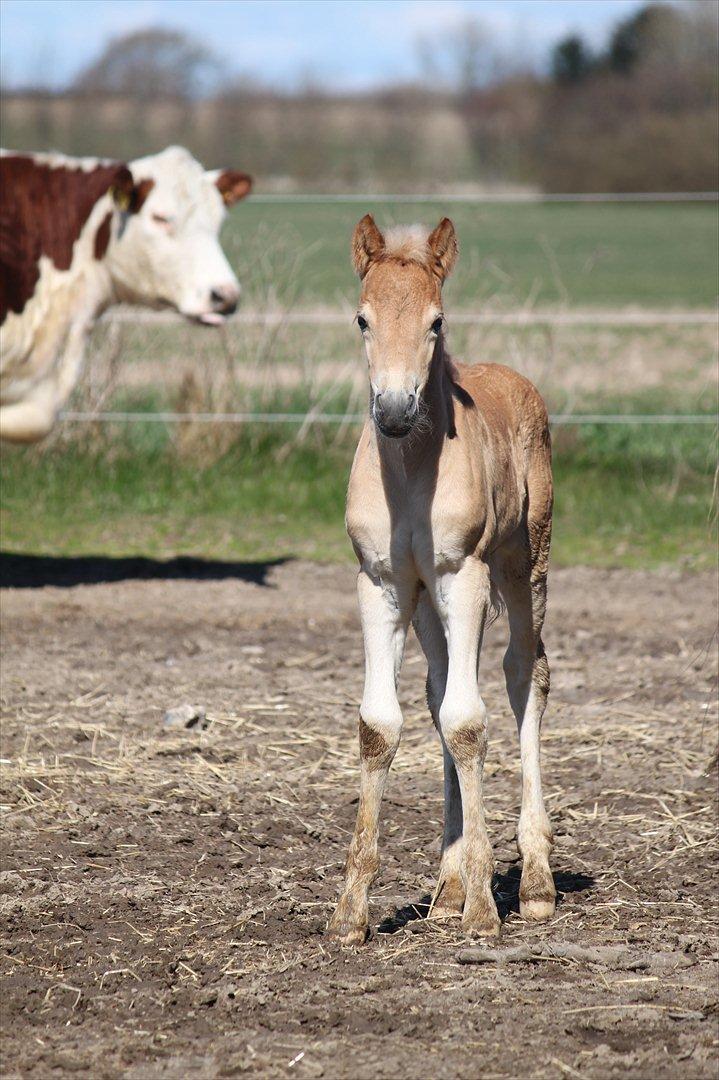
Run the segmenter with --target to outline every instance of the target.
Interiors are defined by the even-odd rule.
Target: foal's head
[[[431,233],[419,226],[393,229],[384,237],[369,213],[356,225],[352,243],[353,265],[363,283],[357,320],[365,342],[373,397],[372,412],[377,427],[386,436],[400,438],[408,434],[420,414],[420,403],[443,322],[441,295],[442,283],[453,267],[457,254],[457,240],[452,222],[445,217]]]

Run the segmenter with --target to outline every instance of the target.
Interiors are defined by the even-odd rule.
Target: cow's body
[[[47,434],[79,378],[87,335],[101,310],[118,299],[154,306],[170,304],[189,318],[215,324],[236,306],[240,287],[219,245],[218,234],[225,207],[248,192],[251,182],[245,174],[229,172],[206,173],[185,149],[175,147],[129,164],[52,155],[3,152],[0,161],[1,194],[0,225],[0,437],[14,441],[35,441]]]

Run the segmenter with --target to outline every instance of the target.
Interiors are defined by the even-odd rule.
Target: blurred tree
[[[446,31],[440,38],[421,36],[417,39],[416,48],[420,69],[424,78],[437,89],[465,94],[497,82],[516,70],[516,65],[500,49],[489,27],[480,19],[470,16]]]
[[[570,35],[558,43],[553,49],[551,59],[551,70],[554,81],[560,83],[577,83],[583,80],[593,71],[595,63],[593,55],[581,36],[577,35]]]
[[[216,59],[194,39],[166,29],[148,29],[111,40],[71,87],[63,92],[29,87],[0,95],[0,118],[6,143],[25,148],[55,146],[73,154],[103,154],[131,159],[170,142],[181,142],[207,164],[237,164],[281,190],[429,190],[473,185],[527,183],[556,191],[717,190],[718,12],[716,0],[677,0],[672,4],[646,4],[621,23],[594,56],[580,37],[565,37],[552,52],[551,77],[537,70],[523,39],[504,45],[481,19],[461,20],[418,42],[421,80],[351,93],[317,85],[311,77],[283,91],[248,75],[229,78]]]
[[[189,99],[216,88],[222,74],[222,65],[210,50],[180,31],[157,28],[148,28],[114,38],[107,44],[100,56],[85,69],[76,79],[72,89],[83,94],[109,94],[149,100],[160,98],[174,98]]]
[[[674,34],[684,29],[684,19],[678,10],[669,4],[649,3],[633,15],[619,23],[612,34],[609,44],[607,57],[608,65],[613,71],[624,74],[630,73],[638,63],[659,46],[670,40]]]

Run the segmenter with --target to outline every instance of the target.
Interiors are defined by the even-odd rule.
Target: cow
[[[0,151],[0,438],[17,442],[37,442],[49,433],[80,376],[87,336],[100,312],[118,300],[154,307],[170,305],[190,320],[209,325],[219,325],[236,308],[241,288],[219,244],[218,234],[226,209],[249,193],[253,180],[245,173],[232,170],[206,171],[185,148],[174,146],[130,163],[52,154]]]

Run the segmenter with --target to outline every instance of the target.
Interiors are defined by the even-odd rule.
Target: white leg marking
[[[544,805],[540,761],[540,728],[549,690],[549,670],[541,638],[541,632],[544,615],[546,586],[544,578],[531,583],[528,575],[519,578],[505,573],[501,589],[507,606],[511,637],[504,664],[508,695],[518,726],[522,772],[522,805],[518,829],[518,846],[524,861],[520,889],[520,910],[524,917],[539,920],[551,917],[555,909],[555,889],[548,861],[552,846],[552,831]]]
[[[344,945],[363,944],[368,932],[368,890],[379,869],[378,846],[378,825],[381,801],[388,772],[400,739],[402,719],[396,688],[410,618],[415,583],[394,587],[386,586],[362,570],[358,579],[358,593],[366,656],[365,685],[360,712],[360,752],[361,764],[360,797],[356,824],[348,855],[344,890],[329,925],[330,933]]]

